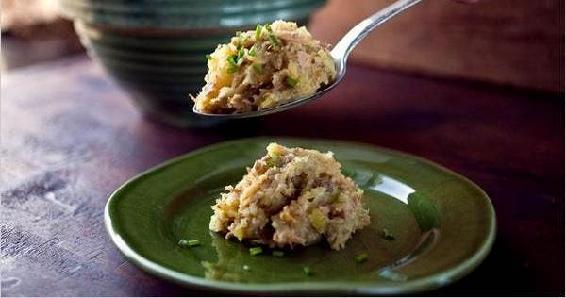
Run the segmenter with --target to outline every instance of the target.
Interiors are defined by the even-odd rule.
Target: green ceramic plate
[[[261,256],[251,256],[247,245],[227,239],[208,231],[208,222],[212,212],[210,208],[225,185],[236,183],[255,160],[264,154],[267,143],[274,139],[256,138],[215,144],[169,161],[132,179],[112,194],[108,202],[105,215],[106,223],[111,238],[128,259],[146,271],[187,286],[229,291],[273,293],[394,294],[437,288],[453,282],[473,270],[488,254],[495,235],[495,214],[487,194],[467,179],[426,160],[390,150],[363,144],[346,142],[298,139],[276,139],[281,144],[334,152],[337,159],[342,163],[345,174],[353,178],[365,191],[364,200],[371,213],[372,223],[354,236],[342,251],[332,251],[323,244],[285,252],[284,257],[273,257],[267,248]],[[198,239],[203,245],[185,249],[177,244],[179,239]],[[359,254],[368,254],[367,261],[359,263],[354,260]],[[306,275],[303,267],[308,267],[313,274]]]

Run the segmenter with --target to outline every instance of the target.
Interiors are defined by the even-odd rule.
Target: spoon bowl
[[[398,0],[389,6],[380,10],[358,24],[349,31],[342,38],[331,51],[330,55],[334,61],[337,75],[334,81],[330,84],[324,86],[312,95],[295,99],[293,101],[271,108],[241,113],[219,114],[208,113],[197,110],[195,105],[193,108],[193,112],[200,115],[226,119],[236,119],[257,117],[287,110],[302,105],[320,98],[339,84],[346,74],[346,65],[347,59],[354,47],[370,33],[373,29],[389,20],[394,16],[418,3],[423,0]]]
[[[275,107],[254,111],[239,113],[223,114],[205,113],[207,112],[198,111],[193,105],[193,112],[204,116],[221,118],[226,119],[239,119],[263,116],[283,111],[302,105],[320,98],[339,84],[345,75],[345,69],[346,65],[344,60],[332,56],[333,59],[336,66],[336,71],[337,75],[335,80],[330,84],[327,85],[313,94],[309,96],[299,98],[292,101]]]

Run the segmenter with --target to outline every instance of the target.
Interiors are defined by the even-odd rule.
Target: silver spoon
[[[348,31],[329,53],[333,59],[336,66],[337,75],[334,82],[310,96],[296,99],[288,103],[271,108],[257,111],[227,114],[215,114],[202,112],[197,110],[193,106],[193,112],[201,115],[219,118],[231,119],[257,117],[287,110],[317,99],[338,85],[344,77],[346,72],[346,61],[354,47],[374,29],[378,26],[389,20],[394,16],[423,0],[398,0],[391,5],[377,12],[364,20]]]

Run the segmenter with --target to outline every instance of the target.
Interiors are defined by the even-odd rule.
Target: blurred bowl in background
[[[163,0],[159,1],[103,0],[60,0],[61,8],[64,15],[74,20],[76,31],[91,56],[100,62],[119,85],[129,92],[137,105],[143,113],[151,118],[176,126],[188,127],[211,126],[219,122],[192,113],[192,103],[189,99],[189,93],[194,94],[198,93],[204,84],[204,77],[207,71],[206,54],[212,53],[218,44],[228,42],[235,31],[253,29],[259,23],[270,23],[278,19],[291,20],[304,25],[313,11],[324,4],[325,0],[274,0],[270,1],[252,0],[233,0],[229,1],[213,0]]]

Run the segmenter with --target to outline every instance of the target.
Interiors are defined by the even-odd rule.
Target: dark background
[[[130,177],[165,160],[215,142],[258,135],[318,138],[360,141],[400,150],[430,159],[470,178],[490,195],[497,214],[497,236],[491,254],[474,272],[452,285],[424,295],[484,296],[499,295],[564,296],[564,1],[489,1],[485,0],[470,7],[446,1],[436,1],[377,31],[357,49],[344,82],[323,100],[284,113],[209,129],[179,129],[148,121],[136,110],[125,92],[118,88],[98,65],[85,56],[69,22],[58,18],[52,5],[35,1],[2,1],[2,78],[0,126],[1,154],[1,222],[2,296],[131,296],[210,295],[218,294],[185,289],[146,274],[125,260],[107,237],[103,222],[103,210],[109,193]],[[385,1],[359,1],[355,6],[344,0],[332,0],[313,17],[311,28],[315,36],[331,42],[362,16],[383,5]],[[24,9],[29,2],[38,14],[23,13],[18,17],[6,17],[10,5]]]

